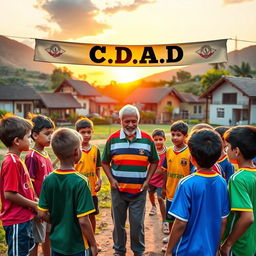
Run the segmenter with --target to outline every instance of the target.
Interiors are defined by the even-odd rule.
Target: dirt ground
[[[162,232],[162,224],[160,211],[158,208],[158,213],[154,216],[149,216],[149,213],[151,206],[149,201],[147,201],[145,220],[145,244],[146,248],[145,253],[146,256],[161,256],[164,254],[160,251],[163,245],[162,240],[165,236]],[[96,235],[96,241],[101,245],[102,250],[99,254],[99,256],[111,256],[115,250],[112,249],[113,245],[112,234],[113,225],[110,210],[109,208],[104,208],[100,210],[100,214],[99,219],[97,222],[97,226],[101,229],[100,233]],[[129,224],[128,219],[126,223],[127,231],[127,251],[126,256],[134,256],[130,248],[129,229]]]

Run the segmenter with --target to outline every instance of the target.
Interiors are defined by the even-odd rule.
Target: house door
[[[248,124],[248,109],[233,109],[233,120],[232,125]]]
[[[23,117],[27,117],[27,114],[30,112],[32,112],[32,105],[31,103],[17,102],[15,104],[15,114],[18,116]]]

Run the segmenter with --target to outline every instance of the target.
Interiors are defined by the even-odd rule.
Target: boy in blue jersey
[[[214,131],[207,129],[203,129],[193,133],[189,139],[188,145],[191,155],[192,164],[197,168],[196,172],[180,180],[171,206],[168,212],[176,218],[171,231],[167,249],[165,256],[173,255],[186,256],[216,256],[221,236],[224,233],[227,217],[229,213],[229,203],[227,187],[225,180],[213,170],[211,168],[221,155],[222,143],[220,136]]]
[[[229,179],[234,172],[234,167],[229,161],[227,155],[225,151],[226,145],[226,143],[223,137],[224,133],[228,130],[229,130],[229,127],[223,126],[219,126],[215,128],[215,131],[221,136],[222,140],[222,146],[223,144],[222,152],[221,156],[217,162],[221,168],[221,172],[222,176],[226,179],[227,183]]]

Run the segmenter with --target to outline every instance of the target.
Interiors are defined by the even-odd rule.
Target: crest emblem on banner
[[[203,46],[198,50],[195,52],[197,53],[202,57],[206,59],[212,56],[216,51],[216,49],[214,49],[209,45],[205,45]]]
[[[59,45],[55,44],[54,44],[49,48],[44,49],[53,57],[58,57],[62,55],[62,54],[66,51],[62,49]]]
[[[144,155],[145,151],[144,149],[139,149],[139,153],[140,155]]]

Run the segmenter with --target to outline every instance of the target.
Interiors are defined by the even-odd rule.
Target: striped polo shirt
[[[119,184],[119,191],[124,193],[128,196],[132,196],[137,194],[141,192],[142,185],[146,179],[147,175],[147,170],[149,163],[157,163],[159,159],[154,143],[151,137],[146,133],[141,131],[137,127],[136,135],[132,141],[129,140],[122,129],[116,132],[109,137],[106,143],[103,154],[102,161],[104,163],[111,164],[111,171],[113,176]]]

